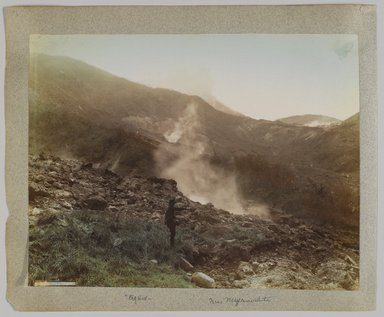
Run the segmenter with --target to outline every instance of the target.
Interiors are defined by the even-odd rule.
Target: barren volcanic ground
[[[79,285],[89,286],[162,287],[268,288],[321,289],[357,289],[359,285],[359,239],[357,230],[345,230],[329,225],[316,225],[291,215],[272,210],[268,216],[262,217],[255,215],[235,215],[226,210],[217,209],[211,204],[201,204],[190,200],[179,191],[175,181],[153,177],[145,177],[132,174],[123,177],[97,165],[77,160],[68,160],[41,153],[29,156],[29,219],[30,223],[29,248],[29,282],[31,286],[38,280],[74,281]],[[168,229],[164,224],[164,215],[171,196],[176,196],[177,227],[175,248],[170,250]],[[206,282],[196,278],[196,272],[205,273]]]

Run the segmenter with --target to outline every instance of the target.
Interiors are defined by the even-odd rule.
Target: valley
[[[247,117],[221,104],[211,105],[201,97],[161,88],[153,88],[118,77],[85,63],[66,57],[31,54],[29,79],[29,153],[30,285],[39,280],[55,280],[76,281],[77,285],[91,286],[187,287],[208,285],[196,283],[196,273],[202,272],[215,280],[208,287],[235,288],[358,289],[359,280],[359,113],[344,121],[322,116],[310,116],[272,121]],[[176,197],[177,228],[175,249],[168,247],[169,232],[163,221],[171,197]]]

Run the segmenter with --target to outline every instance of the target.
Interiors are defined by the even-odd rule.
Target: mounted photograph
[[[358,36],[351,34],[104,34],[60,35],[32,34],[29,38],[28,107],[28,286],[65,286],[153,288],[266,289],[289,289],[355,291],[360,289],[360,113]]]

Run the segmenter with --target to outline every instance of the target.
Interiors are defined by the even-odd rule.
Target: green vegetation
[[[190,283],[185,279],[185,275],[175,267],[178,256],[177,251],[169,249],[169,244],[167,228],[162,224],[92,211],[85,210],[73,212],[70,217],[63,214],[53,217],[43,217],[48,220],[40,224],[30,226],[29,271],[29,282],[32,286],[35,280],[47,280],[76,281],[79,286],[160,287],[190,287]],[[155,259],[159,264],[150,262]]]

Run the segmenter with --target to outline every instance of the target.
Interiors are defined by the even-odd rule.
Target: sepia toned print
[[[30,41],[29,96],[29,285],[60,285],[173,288],[272,288],[338,290],[355,290],[359,288],[359,105],[357,37],[352,35],[214,35],[79,35],[63,36],[31,35]]]

